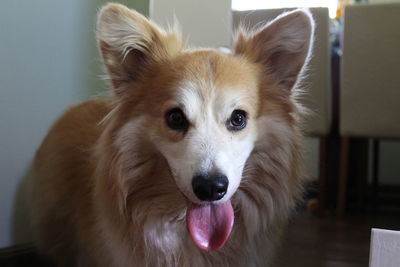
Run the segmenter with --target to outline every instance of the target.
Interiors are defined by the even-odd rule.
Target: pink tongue
[[[207,250],[217,250],[223,246],[228,238],[232,229],[234,218],[233,209],[230,200],[222,204],[215,204],[199,205],[191,203],[188,203],[186,219],[187,221],[187,226],[192,239],[199,248]]]

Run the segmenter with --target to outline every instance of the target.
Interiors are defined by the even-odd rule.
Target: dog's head
[[[233,213],[230,200],[240,184],[244,167],[256,143],[260,139],[259,119],[264,112],[273,108],[276,103],[289,98],[309,54],[313,27],[309,11],[299,10],[287,13],[268,24],[253,31],[239,30],[236,36],[233,53],[229,54],[213,50],[192,50],[185,48],[179,34],[174,30],[164,31],[141,15],[121,5],[113,4],[104,7],[99,14],[98,29],[98,41],[103,60],[110,77],[117,102],[125,112],[123,125],[117,138],[121,147],[140,132],[141,142],[145,139],[165,158],[178,188],[188,200],[188,226],[194,240],[201,248],[216,249],[223,245],[230,231],[233,221]],[[205,226],[199,225],[207,218],[216,219],[209,228],[212,233],[206,233]],[[275,109],[282,113],[290,113],[290,109],[281,106]]]

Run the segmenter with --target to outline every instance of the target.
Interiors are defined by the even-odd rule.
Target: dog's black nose
[[[217,174],[203,175],[205,174],[195,175],[192,180],[192,187],[195,194],[200,200],[205,201],[212,201],[219,200],[223,198],[227,191],[229,181],[226,176],[218,173]]]

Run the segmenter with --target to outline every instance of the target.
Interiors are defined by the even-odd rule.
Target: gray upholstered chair
[[[345,211],[348,177],[349,155],[349,137],[386,138],[400,138],[400,4],[366,4],[364,5],[350,5],[345,8],[344,19],[343,48],[341,71],[340,116],[341,152],[337,213],[342,217]]]
[[[324,210],[325,202],[325,198],[327,174],[327,167],[326,136],[330,133],[332,121],[331,108],[331,55],[329,33],[329,13],[327,8],[310,8],[316,23],[315,36],[315,40],[312,58],[309,65],[306,78],[303,83],[304,93],[301,100],[305,107],[311,111],[310,115],[305,118],[305,129],[309,136],[319,137],[319,172],[320,192],[319,197],[320,207]],[[232,18],[233,28],[235,28],[241,23],[248,27],[252,27],[270,21],[286,10],[284,9],[268,9],[264,10],[240,11],[233,11]]]

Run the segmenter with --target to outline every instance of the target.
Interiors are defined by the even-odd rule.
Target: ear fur
[[[272,73],[276,77],[278,85],[281,89],[291,90],[295,85],[303,67],[307,62],[311,52],[314,27],[314,22],[310,12],[306,9],[300,9],[290,12],[284,13],[268,24],[252,32],[246,31],[241,26],[237,32],[234,47],[235,54],[245,56],[251,61],[261,64],[264,73]]]
[[[141,73],[149,64],[175,56],[182,48],[182,40],[180,34],[175,27],[167,32],[162,29],[137,12],[126,7],[120,4],[111,3],[106,5],[99,10],[97,25],[97,37],[99,49],[106,69],[111,79],[112,85],[118,93],[122,90],[127,83],[134,81],[139,78]]]

